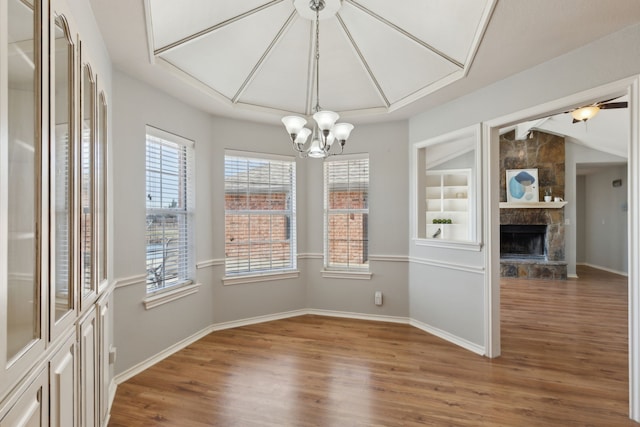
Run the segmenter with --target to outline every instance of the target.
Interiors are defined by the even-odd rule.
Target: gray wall
[[[583,146],[567,137],[565,147],[565,199],[569,202],[565,207],[565,219],[570,223],[565,226],[565,253],[567,264],[568,274],[571,278],[576,276],[576,262],[586,263],[586,253],[582,253],[582,260],[578,261],[578,244],[584,252],[587,245],[586,238],[590,231],[586,224],[586,215],[589,211],[589,206],[586,205],[586,198],[582,200],[578,191],[577,176],[577,167],[583,167],[592,168],[604,163],[617,163],[622,164],[626,163],[628,159]],[[614,233],[601,236],[607,241],[618,234]],[[622,182],[627,182],[626,173]]]
[[[407,257],[409,235],[408,214],[408,157],[407,146],[408,130],[406,121],[355,127],[347,147],[350,153],[368,153],[370,166],[369,201],[369,245],[371,280],[322,278],[323,228],[322,162],[306,162],[308,220],[306,229],[308,240],[306,251],[317,256],[308,260],[306,281],[308,289],[308,308],[353,312],[374,315],[409,317]],[[381,307],[374,306],[374,291],[383,291],[384,303]]]
[[[114,102],[117,107],[114,114],[114,191],[115,275],[118,279],[143,278],[145,273],[145,125],[151,125],[196,141],[196,262],[200,262],[224,259],[224,149],[229,148],[279,154],[291,154],[286,143],[286,133],[275,127],[216,118],[192,108],[124,74],[116,72],[114,78]],[[301,278],[242,285],[223,286],[221,280],[224,270],[222,264],[197,269],[197,282],[201,284],[199,292],[147,311],[142,303],[146,293],[144,279],[115,289],[115,337],[118,354],[116,372],[121,372],[147,359],[215,323],[295,310],[305,307],[305,289]],[[304,168],[298,165],[298,174],[304,176]],[[297,184],[304,188],[304,178]]]
[[[586,233],[585,218],[586,214],[585,191],[586,175],[578,175],[576,178],[576,218],[575,223],[576,245],[575,260],[576,264],[586,263],[585,239]]]
[[[627,166],[620,166],[603,168],[586,176],[585,183],[585,264],[624,274],[628,272],[627,207]],[[612,187],[612,180],[622,179],[622,187]]]
[[[581,48],[420,114],[412,118],[409,125],[409,145],[475,124],[501,117],[640,73],[640,25],[633,25]],[[410,257],[412,261],[409,275],[410,317],[447,332],[469,342],[484,346],[483,306],[485,273],[469,275],[464,269],[447,267],[446,260],[453,260],[464,267],[484,269],[486,256],[484,249],[480,252],[438,250],[419,246],[414,243],[410,245]],[[488,141],[482,141],[485,148]],[[485,168],[483,175],[489,173]],[[425,265],[425,259],[431,265]]]
[[[309,308],[384,316],[408,317],[407,267],[408,215],[407,137],[408,127],[406,122],[357,126],[347,144],[346,151],[350,153],[368,152],[370,159],[370,234],[371,280],[321,278],[323,245],[323,187],[322,162],[314,159],[297,159],[297,210],[299,278],[238,285],[222,285],[224,272],[224,149],[230,149],[294,156],[284,127],[238,121],[212,116],[195,109],[123,73],[116,72],[114,78],[114,161],[115,165],[114,188],[115,277],[127,285],[117,287],[115,293],[115,337],[118,354],[116,372],[120,373],[146,360],[212,325]],[[196,141],[196,261],[202,266],[197,271],[197,282],[201,284],[197,293],[149,310],[142,304],[145,294],[145,201],[145,125],[151,125]],[[384,306],[378,307],[373,304],[374,290],[383,290],[385,297]]]

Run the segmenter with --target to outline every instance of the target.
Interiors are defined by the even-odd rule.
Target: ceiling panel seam
[[[353,0],[345,0],[345,1],[361,10],[377,20],[393,29],[412,41],[429,50],[461,69],[465,69],[463,64],[450,56],[427,43],[400,27]]]
[[[291,26],[297,13],[294,9],[287,19],[264,52],[251,71],[232,99],[232,103],[236,104],[239,98],[253,79],[254,79],[257,72],[260,68],[274,47],[277,43]]]
[[[375,86],[378,93],[381,99],[384,103],[388,109],[390,105],[390,102],[375,76],[364,56],[358,45],[349,31],[340,14],[336,14],[336,17],[343,31],[347,37],[358,56],[360,60],[363,67],[369,76],[371,80]]]
[[[277,5],[285,0],[273,0],[268,3],[262,5],[212,26],[165,46],[155,50],[154,55],[160,55],[176,48],[184,44],[198,39],[231,24],[268,8]]]

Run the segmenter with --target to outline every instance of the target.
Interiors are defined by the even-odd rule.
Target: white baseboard
[[[117,385],[124,382],[207,335],[213,332],[277,320],[305,315],[316,315],[393,323],[408,324],[459,346],[480,355],[485,355],[485,349],[482,347],[446,332],[418,321],[405,317],[388,316],[336,311],[317,309],[302,309],[274,314],[220,323],[209,326],[182,340],[151,357],[137,364],[115,376],[113,382],[113,392],[110,388],[110,399],[114,398]]]
[[[327,310],[317,309],[308,309],[305,314],[322,316],[355,319],[361,320],[376,321],[392,323],[408,324],[410,323],[410,319],[406,317],[401,317],[381,315],[364,314],[360,313],[347,312]]]
[[[440,329],[416,320],[411,318],[410,325],[443,339],[479,355],[484,356],[486,355],[486,351],[485,347],[456,336]]]
[[[588,263],[577,263],[576,265],[586,266],[589,267],[600,270],[619,275],[623,276],[628,277],[628,273],[619,271],[605,267]]]
[[[297,310],[269,315],[261,316],[215,324],[211,328],[211,332],[246,326],[278,320],[299,316],[307,314],[307,310],[301,309],[303,310]]]
[[[271,315],[261,316],[234,321],[220,323],[209,326],[182,340],[151,357],[139,363],[115,376],[114,380],[116,384],[120,384],[149,368],[159,362],[207,335],[215,331],[228,329],[260,323],[303,315],[307,314],[307,310],[297,310],[294,311],[279,313]]]
[[[108,408],[106,417],[105,418],[104,423],[101,427],[107,427],[109,423],[110,419],[111,410],[116,394],[117,389],[117,385],[114,378],[113,378],[109,386]]]

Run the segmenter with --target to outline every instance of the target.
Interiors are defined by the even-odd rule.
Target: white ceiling
[[[640,0],[494,0],[444,0],[343,0],[336,14],[320,21],[320,94],[322,108],[337,110],[353,124],[404,119],[577,48],[640,21]],[[313,67],[310,63],[313,35],[312,22],[295,13],[294,0],[89,0],[115,67],[195,107],[217,115],[277,124],[284,111],[308,112],[314,102],[310,98]]]
[[[404,10],[386,0],[326,0],[327,6],[320,13],[320,97],[323,108],[343,112],[365,113],[393,111],[453,81],[462,78],[469,68],[494,4],[488,0],[455,0],[439,1],[405,0]],[[203,84],[217,94],[221,101],[240,107],[310,115],[315,107],[315,14],[309,7],[309,0],[278,0],[228,1],[190,0],[186,3],[161,0],[148,0],[145,5],[148,18],[146,27],[151,45],[151,53],[158,65],[170,64],[182,74]]]

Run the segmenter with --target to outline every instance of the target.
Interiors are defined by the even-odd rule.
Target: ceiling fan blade
[[[605,104],[616,99],[618,99],[618,97],[614,98],[612,98],[610,99],[597,102],[594,104],[592,105],[596,105],[600,107],[601,107],[602,104]]]
[[[608,109],[623,108],[627,108],[628,106],[628,102],[610,102],[612,103],[607,103],[599,105],[600,110],[601,109]]]
[[[581,120],[573,119],[572,122],[573,124],[583,121]]]

